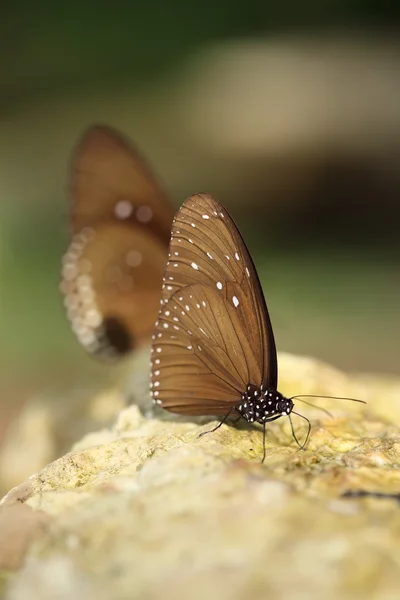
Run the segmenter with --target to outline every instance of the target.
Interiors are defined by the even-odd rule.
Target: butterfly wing
[[[173,224],[168,261],[164,277],[161,308],[153,337],[152,358],[152,391],[154,400],[167,409],[175,412],[191,414],[224,414],[240,399],[248,384],[265,385],[272,388],[277,386],[277,364],[274,338],[263,294],[255,268],[248,251],[234,223],[225,209],[209,195],[199,194],[188,199],[177,213]]]
[[[77,148],[72,165],[70,191],[72,240],[63,260],[61,289],[69,318],[79,341],[89,352],[102,357],[118,356],[127,353],[150,337],[159,306],[159,296],[167,255],[167,248],[173,213],[171,205],[137,152],[116,132],[109,128],[97,126],[92,128],[84,135]]]
[[[137,151],[120,133],[106,126],[94,126],[83,135],[75,151],[72,163],[70,178],[71,222],[73,233],[78,233],[86,226],[94,227],[99,222],[123,222],[127,224],[142,226],[151,231],[168,246],[169,241],[173,212],[170,202],[146,164]]]

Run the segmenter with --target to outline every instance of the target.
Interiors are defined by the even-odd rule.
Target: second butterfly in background
[[[231,217],[221,204],[207,194],[197,194],[187,199],[176,215],[172,229],[168,261],[164,276],[161,307],[153,336],[151,364],[152,368],[151,388],[154,402],[172,412],[188,415],[207,415],[224,416],[219,426],[231,415],[241,417],[250,423],[260,423],[263,427],[263,461],[265,457],[265,425],[284,416],[289,418],[294,439],[302,449],[307,442],[310,429],[309,420],[294,411],[293,400],[301,396],[287,398],[277,391],[278,371],[276,348],[270,319],[257,273],[247,248]],[[308,421],[308,432],[303,443],[298,442],[291,418],[293,413]]]
[[[159,307],[162,278],[167,258],[167,250],[174,211],[168,199],[137,152],[118,132],[103,126],[94,126],[86,132],[78,144],[72,162],[69,191],[71,204],[70,228],[71,240],[63,259],[61,288],[68,316],[78,340],[87,351],[101,358],[116,358],[149,341]]]

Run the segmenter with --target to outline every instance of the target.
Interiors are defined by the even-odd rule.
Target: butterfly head
[[[281,399],[276,402],[276,412],[281,414],[281,416],[287,416],[292,412],[294,405],[293,401],[290,399],[286,398],[279,393],[276,394],[282,397],[281,398]]]
[[[282,416],[289,416],[294,406],[292,400],[285,397],[279,392],[275,390],[264,389],[253,385],[248,385],[245,392],[242,396],[241,400],[235,407],[236,411],[246,420],[251,423],[256,422],[263,424],[269,421],[274,420]]]

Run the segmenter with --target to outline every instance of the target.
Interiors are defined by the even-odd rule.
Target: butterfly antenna
[[[297,395],[290,398],[291,400],[295,399],[308,398],[319,398],[334,399],[350,401],[366,404],[367,403],[363,400],[358,399],[349,397],[341,397],[322,395],[315,395],[309,394],[311,395]]]
[[[308,431],[306,437],[306,438],[303,444],[300,444],[295,433],[292,420],[290,414],[288,415],[291,427],[293,437],[295,440],[300,449],[304,449],[308,441],[311,430],[311,424],[308,418],[292,410],[292,414],[294,414],[302,418],[307,421],[308,425]]]
[[[332,414],[328,410],[324,408],[314,404],[306,401],[300,398],[299,397],[299,401],[307,405],[317,409],[323,412],[329,416],[330,418],[334,418]],[[295,398],[297,398],[296,396]]]

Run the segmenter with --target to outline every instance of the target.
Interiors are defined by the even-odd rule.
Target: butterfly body
[[[292,400],[284,397],[281,393],[270,389],[264,389],[262,385],[258,388],[253,385],[248,385],[245,392],[242,396],[241,400],[235,407],[236,412],[248,422],[251,423],[257,422],[261,424],[280,418],[282,416],[287,416],[292,412],[294,405]]]

